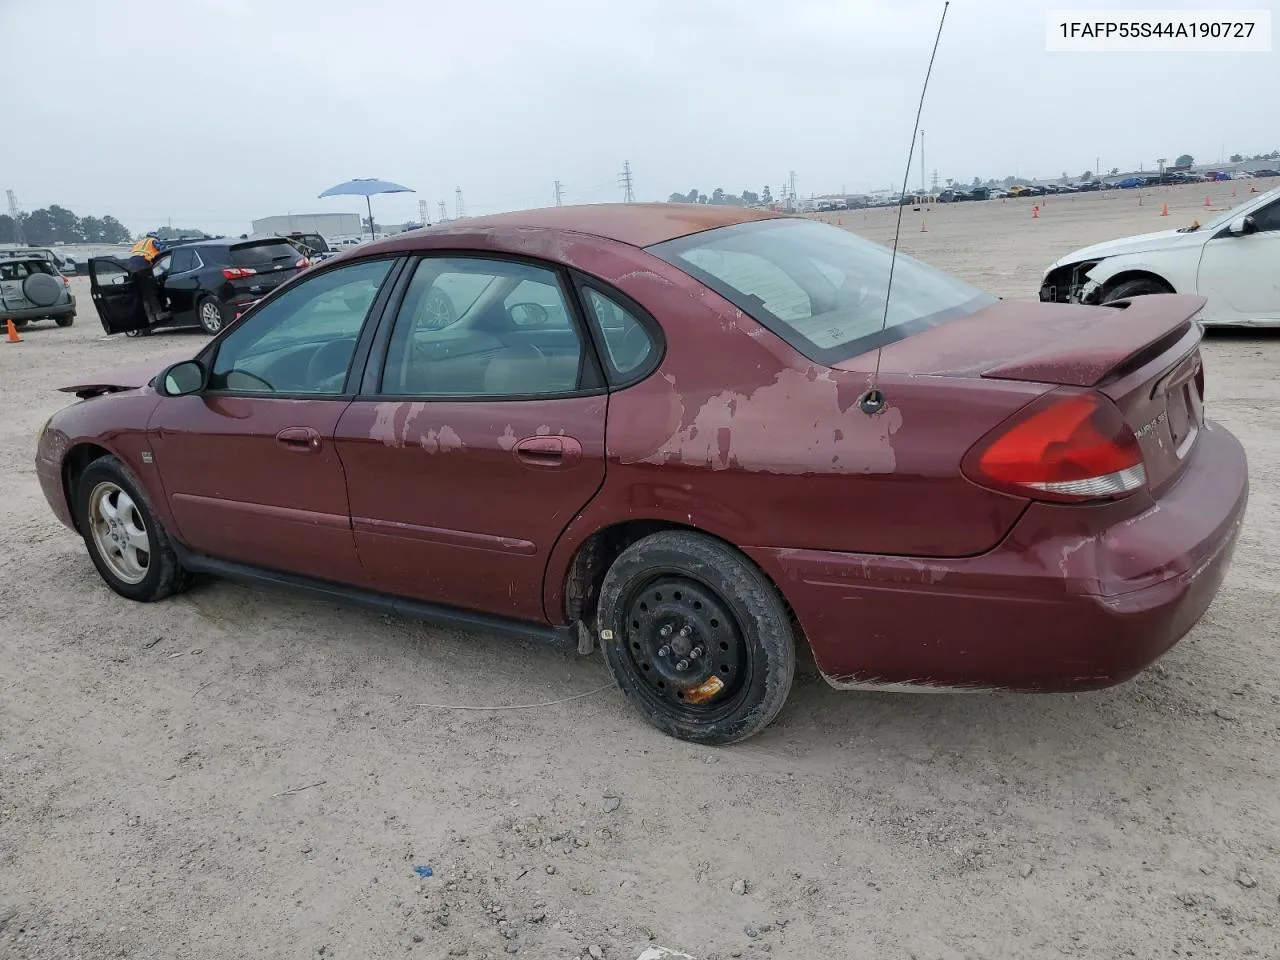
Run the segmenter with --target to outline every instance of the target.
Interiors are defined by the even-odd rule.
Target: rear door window
[[[172,255],[169,271],[172,273],[181,273],[189,271],[194,268],[194,256],[193,251],[187,248],[179,248]]]

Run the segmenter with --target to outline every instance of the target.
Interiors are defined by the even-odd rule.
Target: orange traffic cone
[[[1169,216],[1169,211],[1167,202],[1165,202],[1162,209],[1161,216]]]
[[[6,342],[11,343],[16,343],[21,342],[23,338],[18,335],[15,325],[12,319],[6,320],[7,333]]]
[[[1040,209],[1038,205],[1034,205],[1033,208],[1033,219],[1039,218],[1039,211]]]
[[[1207,195],[1205,199],[1204,206],[1206,209],[1211,207],[1211,197]]]

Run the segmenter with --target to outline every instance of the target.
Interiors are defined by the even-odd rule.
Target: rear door
[[[163,290],[169,310],[174,320],[180,324],[192,320],[199,287],[199,278],[198,271],[203,265],[193,246],[181,246],[174,249],[170,255],[167,269],[163,276]]]
[[[105,331],[110,334],[143,329],[149,325],[141,297],[131,276],[129,268],[121,261],[114,258],[91,258],[88,262],[91,298]]]
[[[440,257],[418,262],[390,329],[384,355],[375,346],[361,392],[339,420],[335,441],[346,472],[356,545],[371,584],[386,592],[518,619],[544,621],[543,580],[548,556],[565,528],[601,487],[605,473],[604,440],[607,400],[599,367],[568,288],[556,270],[499,259]]]

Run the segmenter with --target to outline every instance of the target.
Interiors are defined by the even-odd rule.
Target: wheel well
[[[1124,283],[1136,280],[1146,280],[1157,284],[1170,293],[1175,292],[1171,284],[1162,277],[1149,271],[1141,270],[1128,270],[1120,273],[1108,279],[1099,291],[1101,295],[1114,289]]]
[[[627,547],[645,537],[661,531],[684,531],[712,537],[737,550],[733,544],[693,526],[658,520],[638,520],[619,523],[596,531],[579,546],[570,565],[566,578],[564,596],[565,612],[571,622],[591,619],[605,574],[616,559]],[[793,623],[798,639],[802,636],[795,613],[783,592],[767,573],[762,570],[762,574],[776,589]]]
[[[93,443],[83,443],[72,447],[63,460],[62,469],[63,491],[74,523],[78,526],[78,519],[75,508],[74,491],[81,475],[90,464],[101,457],[110,455],[110,451]]]

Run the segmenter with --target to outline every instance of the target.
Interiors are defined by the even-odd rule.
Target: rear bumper
[[[757,548],[748,551],[786,594],[809,641],[820,671],[835,686],[882,688],[1004,689],[1052,692],[1106,687],[1129,679],[1165,653],[1195,625],[1213,601],[1229,566],[1246,510],[1248,495],[1247,459],[1239,442],[1220,425],[1209,423],[1180,479],[1137,516],[1118,514],[1113,507],[1031,505],[1002,545],[986,554],[966,559],[924,560],[814,551]]]
[[[15,309],[0,306],[0,322],[10,319],[17,320],[26,320],[61,317],[74,314],[76,310],[75,298],[71,297],[69,302],[57,304],[49,307],[35,307]]]

